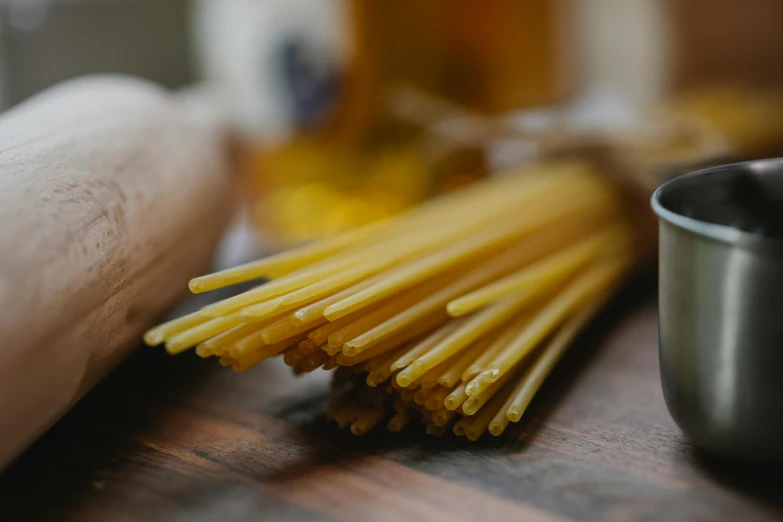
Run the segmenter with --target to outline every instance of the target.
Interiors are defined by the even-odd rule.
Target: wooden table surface
[[[377,431],[357,439],[326,422],[321,413],[329,392],[326,372],[295,380],[277,360],[240,375],[190,354],[171,358],[158,349],[143,349],[113,374],[0,476],[0,520],[162,520],[166,521],[303,520],[457,520],[486,522],[493,520],[777,520],[783,516],[783,488],[779,479],[715,462],[689,446],[670,418],[663,403],[658,374],[654,282],[646,280],[633,283],[580,338],[538,395],[522,422],[498,439],[487,434],[475,444],[454,436],[428,437],[418,428],[395,435]]]

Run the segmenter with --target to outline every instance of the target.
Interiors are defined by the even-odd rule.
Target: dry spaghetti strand
[[[616,283],[631,262],[626,256],[603,261],[582,275],[535,314],[522,333],[494,358],[487,368],[467,384],[466,391],[470,396],[478,395],[503,375],[508,372],[571,313],[589,301],[598,299],[612,283]]]
[[[277,355],[298,375],[321,369],[334,370],[331,388],[336,398],[327,406],[326,417],[359,436],[380,425],[395,433],[413,424],[436,436],[448,430],[474,441],[487,431],[497,436],[519,418],[571,342],[630,269],[642,236],[631,231],[616,188],[589,163],[576,161],[533,166],[516,175],[497,177],[426,203],[388,220],[235,268],[193,279],[191,289],[199,292],[265,277],[273,280],[147,331],[146,343],[164,344],[170,353],[178,353],[194,346],[201,357],[217,356],[220,364],[241,372]]]
[[[547,377],[579,332],[603,304],[606,298],[602,298],[586,306],[564,324],[554,336],[538,358],[519,380],[518,384],[504,413],[508,419],[514,422],[518,422],[529,404]]]

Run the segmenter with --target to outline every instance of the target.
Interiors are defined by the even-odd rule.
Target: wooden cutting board
[[[659,383],[654,279],[649,278],[633,283],[580,339],[541,391],[522,422],[500,439],[486,435],[475,445],[455,436],[426,437],[419,428],[395,435],[378,431],[357,439],[326,422],[321,413],[329,391],[324,372],[295,380],[279,362],[265,363],[242,375],[190,354],[171,358],[158,349],[145,349],[117,371],[16,462],[0,479],[0,507],[9,520],[290,520],[463,520],[467,521],[520,520],[779,520],[783,515],[783,489],[778,481],[712,461],[687,443],[666,412]]]

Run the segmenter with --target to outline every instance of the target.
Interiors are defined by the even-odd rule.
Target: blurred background
[[[271,245],[284,246],[331,234],[398,211],[428,197],[536,158],[552,139],[573,136],[647,137],[645,155],[667,161],[688,163],[707,151],[737,157],[769,155],[778,150],[783,130],[783,103],[778,88],[783,80],[783,1],[765,0],[427,0],[0,0],[0,104],[4,109],[59,81],[87,73],[125,73],[143,76],[173,89],[207,83],[240,131],[247,218]]]

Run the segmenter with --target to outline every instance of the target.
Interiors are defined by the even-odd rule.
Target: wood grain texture
[[[160,350],[148,349],[137,354],[71,412],[0,477],[0,511],[11,520],[191,520],[346,520],[353,521],[440,520],[489,521],[620,520],[779,520],[783,512],[783,490],[778,479],[716,463],[692,448],[673,424],[663,404],[658,374],[654,280],[634,282],[580,339],[539,393],[523,421],[500,439],[486,435],[475,444],[453,436],[432,439],[416,429],[397,434],[374,432],[358,439],[325,422],[321,413],[329,391],[324,373],[295,380],[279,362],[267,363],[241,375],[191,355],[168,357]]]
[[[219,120],[189,112],[179,98],[146,81],[119,77],[95,77],[67,82],[35,97],[0,116],[0,335],[4,341],[0,354],[0,468],[54,422],[138,343],[139,336],[181,293],[189,278],[205,269],[230,213],[232,177],[227,135]]]

